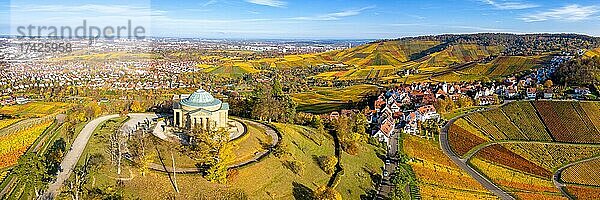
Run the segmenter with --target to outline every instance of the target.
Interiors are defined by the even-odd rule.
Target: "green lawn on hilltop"
[[[316,132],[313,128],[297,125],[274,123],[275,127],[279,130],[282,136],[281,143],[289,154],[279,158],[271,154],[260,161],[251,165],[230,171],[227,184],[217,184],[209,182],[198,174],[177,174],[176,179],[180,193],[176,193],[172,181],[174,177],[163,172],[152,171],[142,176],[138,168],[128,161],[123,160],[121,176],[116,174],[116,167],[110,163],[107,151],[107,137],[125,122],[127,118],[116,118],[107,121],[97,128],[89,142],[79,163],[83,163],[86,156],[96,153],[102,154],[105,158],[105,163],[98,171],[91,174],[87,187],[91,188],[96,187],[114,191],[121,191],[125,198],[156,199],[195,199],[208,196],[225,199],[236,199],[245,196],[251,199],[294,199],[309,194],[318,187],[327,184],[331,176],[325,173],[319,166],[316,160],[317,156],[335,156],[335,147],[332,136]],[[374,146],[363,144],[359,155],[355,156],[342,153],[342,162],[345,173],[336,189],[340,192],[345,199],[357,199],[368,191],[375,188],[370,175],[381,173],[382,161],[377,158]],[[248,126],[249,130],[248,135],[241,139],[239,145],[247,145],[253,148],[259,141],[268,142],[255,132],[265,133],[260,127]],[[161,153],[166,165],[171,164],[169,145],[156,143],[163,152]],[[284,164],[288,161],[296,161],[302,164],[303,169],[298,175]],[[177,151],[173,151],[178,166],[185,165],[186,161]],[[236,150],[252,152],[245,147],[238,146]],[[58,199],[70,199],[67,195],[63,193]]]
[[[276,123],[275,127],[281,132],[282,136],[281,144],[287,147],[287,151],[291,154],[288,158],[278,158],[272,155],[269,156],[260,162],[238,170],[239,174],[232,180],[231,185],[245,191],[248,196],[252,199],[294,199],[294,190],[300,191],[306,188],[315,189],[319,186],[326,184],[330,176],[325,173],[318,165],[313,157],[327,155],[334,155],[334,145],[333,140],[325,136],[314,132],[314,129],[297,125],[283,124]],[[296,160],[304,164],[304,168],[303,172],[299,176],[284,166],[285,160]],[[313,137],[312,140],[307,136]]]

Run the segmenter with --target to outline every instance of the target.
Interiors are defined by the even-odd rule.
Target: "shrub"
[[[333,174],[335,170],[335,167],[338,161],[338,159],[334,156],[320,156],[317,158],[318,162],[318,163],[321,169],[328,174]]]
[[[314,193],[315,199],[320,200],[341,200],[342,198],[340,193],[333,188],[325,186],[320,186],[320,187],[316,189]]]
[[[272,154],[276,157],[282,159],[280,158],[285,158],[287,156],[291,156],[291,154],[288,150],[287,145],[283,144],[285,143],[280,143],[280,144],[275,146],[272,150]]]
[[[296,174],[300,176],[303,174],[304,167],[304,163],[301,162],[296,160],[287,160],[283,162],[284,166],[289,169]]]

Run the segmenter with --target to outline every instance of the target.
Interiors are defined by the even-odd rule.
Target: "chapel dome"
[[[220,100],[214,98],[211,94],[206,91],[202,89],[199,89],[196,91],[187,98],[181,100],[181,104],[192,107],[204,107],[213,106],[221,104]]]

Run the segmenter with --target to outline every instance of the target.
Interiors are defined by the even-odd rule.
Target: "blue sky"
[[[15,26],[24,24],[45,25],[65,25],[72,26],[81,25],[83,18],[99,26],[123,24],[130,18],[135,24],[145,26],[152,36],[166,36],[210,38],[263,38],[267,39],[288,38],[329,39],[375,39],[422,35],[451,33],[501,32],[522,33],[549,32],[553,33],[560,32],[579,33],[600,36],[600,1],[594,0],[573,1],[555,0],[544,1],[522,0],[448,0],[442,1],[372,0],[189,0],[162,1],[156,0],[107,0],[99,1],[81,0],[77,1],[71,0],[62,1],[50,0],[39,2],[32,0],[20,0],[16,1],[0,0],[0,20],[0,33],[13,33]]]

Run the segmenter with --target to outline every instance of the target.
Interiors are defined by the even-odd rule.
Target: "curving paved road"
[[[471,113],[466,113],[455,117],[448,121],[443,127],[440,134],[440,145],[444,153],[458,166],[465,171],[487,189],[492,192],[497,196],[505,200],[513,200],[516,199],[504,191],[495,184],[468,165],[466,159],[462,159],[455,153],[451,149],[448,140],[448,130],[451,124],[459,118]]]
[[[68,151],[60,165],[62,170],[57,176],[56,180],[50,184],[44,196],[54,198],[58,193],[58,191],[64,183],[70,176],[72,171],[77,163],[83,152],[92,134],[97,126],[110,119],[119,117],[118,113],[117,115],[110,115],[97,118],[89,122],[81,131],[77,137],[74,141],[72,145],[72,150]]]

